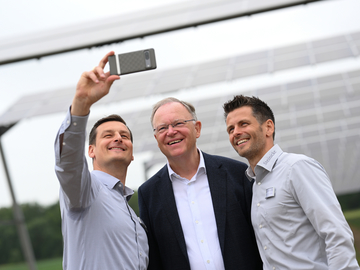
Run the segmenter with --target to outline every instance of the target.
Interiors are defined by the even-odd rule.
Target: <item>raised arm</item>
[[[90,110],[91,105],[93,104],[109,93],[110,88],[114,81],[120,79],[120,77],[116,75],[110,75],[110,72],[104,72],[104,68],[107,62],[110,55],[114,55],[113,50],[104,56],[99,63],[93,70],[89,71],[83,73],[80,78],[76,88],[76,92],[72,103],[71,110],[72,115],[80,116],[84,116],[88,114]]]
[[[86,159],[84,154],[85,150],[86,132],[85,133],[89,113],[91,105],[109,93],[112,83],[121,77],[116,75],[110,76],[110,72],[104,73],[104,68],[108,60],[108,56],[113,55],[115,52],[110,52],[101,59],[100,64],[91,71],[84,72],[81,76],[77,85],[70,112],[68,112],[65,119],[58,132],[55,143],[55,159],[56,163],[55,170],[57,176],[62,190],[61,194],[66,205],[70,208],[84,208],[91,202],[95,187],[92,185]]]

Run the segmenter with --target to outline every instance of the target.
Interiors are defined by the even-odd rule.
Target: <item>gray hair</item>
[[[162,100],[161,100],[154,105],[153,108],[151,116],[151,124],[153,127],[153,119],[156,112],[160,107],[166,104],[171,103],[179,103],[183,105],[192,116],[193,120],[194,118],[196,122],[197,121],[197,117],[195,111],[195,107],[191,104],[187,102],[183,101],[180,100],[173,97],[169,97]]]

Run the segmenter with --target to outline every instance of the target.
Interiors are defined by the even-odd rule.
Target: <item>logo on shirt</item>
[[[274,151],[271,152],[269,157],[263,162],[264,165],[268,165],[267,164],[276,153],[275,149]]]

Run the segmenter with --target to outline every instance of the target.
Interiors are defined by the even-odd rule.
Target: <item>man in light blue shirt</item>
[[[91,71],[83,73],[78,83],[73,101],[64,121],[61,126],[55,142],[56,173],[60,184],[60,204],[62,220],[62,232],[64,241],[63,264],[63,270],[111,270],[115,269],[132,270],[146,270],[148,263],[148,243],[146,233],[140,220],[128,204],[129,200],[134,192],[125,185],[127,169],[133,158],[133,152],[132,135],[124,120],[119,115],[113,115],[100,119],[94,126],[90,133],[88,154],[93,160],[94,171],[89,172],[84,154],[86,126],[91,106],[108,93],[112,83],[120,77],[103,71],[109,57],[115,53],[110,51],[101,61],[99,65]]]
[[[250,181],[254,180],[251,213],[252,222],[260,254],[264,264],[264,269],[277,269],[302,270],[306,269],[323,270],[327,269],[336,270],[360,270],[356,257],[353,235],[344,217],[326,172],[322,166],[315,160],[306,156],[283,152],[278,145],[274,145],[275,127],[275,121],[273,113],[266,103],[255,97],[247,97],[240,95],[224,104],[227,130],[231,144],[239,155],[246,158],[250,165],[245,173]]]

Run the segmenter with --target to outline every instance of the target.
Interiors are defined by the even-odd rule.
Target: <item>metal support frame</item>
[[[14,222],[16,226],[20,240],[21,245],[22,249],[24,255],[29,269],[32,270],[37,270],[36,262],[33,251],[30,238],[27,229],[25,222],[24,216],[21,208],[17,203],[15,195],[9,173],[1,140],[2,137],[0,135],[0,149],[1,157],[8,184],[12,199],[13,203],[12,207],[13,207]]]

